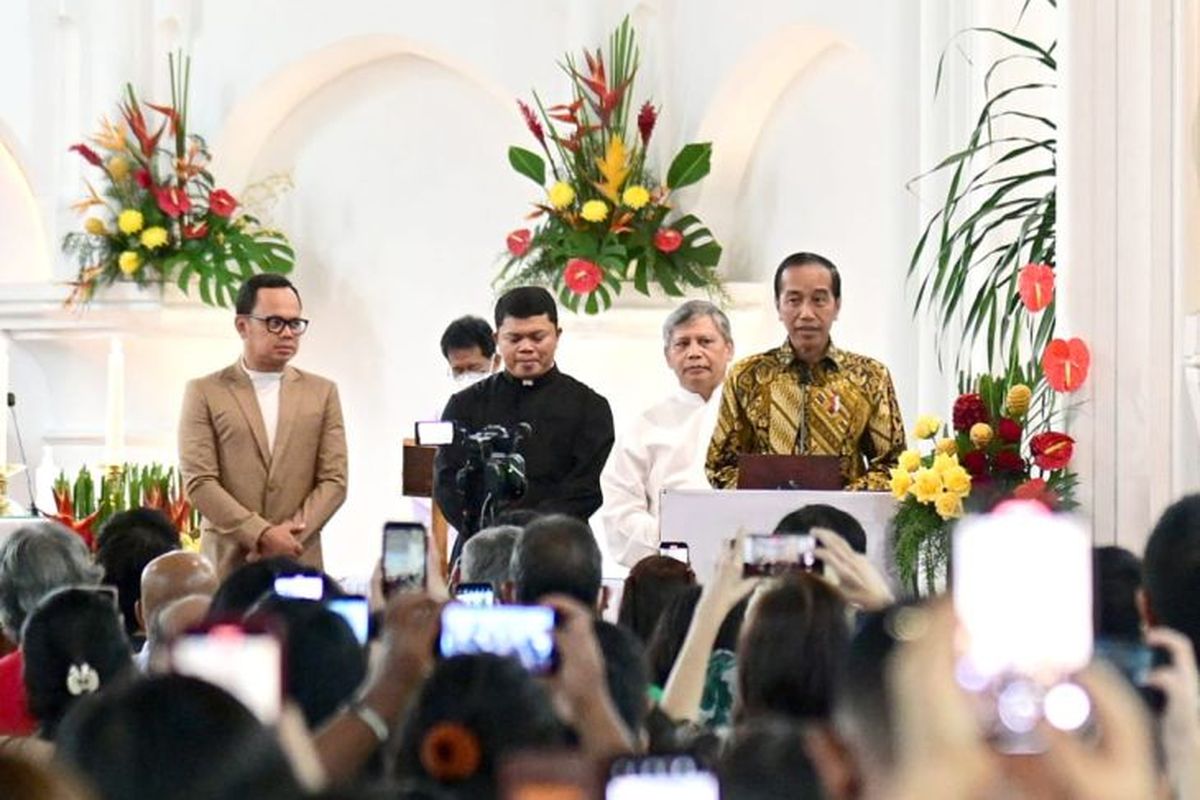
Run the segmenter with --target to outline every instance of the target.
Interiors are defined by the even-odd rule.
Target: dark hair
[[[1172,628],[1187,636],[1192,642],[1194,648],[1200,655],[1200,494],[1191,494],[1179,500],[1166,509],[1155,526],[1147,542],[1143,557],[1143,579],[1148,604],[1158,624]]]
[[[548,317],[549,321],[557,326],[558,321],[557,308],[552,295],[543,287],[526,286],[514,288],[504,293],[497,301],[494,312],[495,328],[499,330],[505,318],[527,319],[544,314]]]
[[[892,632],[897,616],[910,612],[917,604],[905,603],[880,612],[859,614],[858,629],[850,641],[839,677],[834,686],[833,714],[835,726],[841,738],[854,740],[863,749],[858,752],[860,759],[877,763],[886,768],[893,765],[895,754],[892,707],[887,669],[898,642]]]
[[[775,531],[782,533],[808,533],[813,527],[829,529],[841,536],[858,553],[865,554],[867,550],[867,538],[864,528],[854,516],[838,508],[824,504],[810,504],[787,514],[775,525]]]
[[[514,545],[510,570],[517,602],[529,604],[548,594],[555,593],[567,595],[592,608],[596,606],[602,583],[602,556],[590,526],[575,518],[559,513],[539,518],[529,524]]]
[[[776,269],[774,277],[774,294],[777,305],[782,292],[782,280],[784,271],[789,268],[813,265],[822,266],[831,273],[832,291],[835,300],[841,300],[841,281],[840,274],[836,266],[828,259],[815,253],[807,252],[797,252],[787,256]]]
[[[51,593],[32,612],[24,626],[23,641],[25,690],[30,712],[40,723],[40,734],[44,739],[53,740],[63,716],[84,694],[106,687],[133,668],[132,654],[118,615],[118,611],[110,592],[92,588],[64,588]],[[70,677],[79,681],[94,677],[98,684],[81,693]]]
[[[519,508],[509,508],[496,514],[493,521],[493,527],[511,526],[524,528],[534,521],[548,515],[533,509]]]
[[[403,729],[398,766],[401,774],[438,780],[439,776],[431,775],[422,762],[421,752],[427,733],[440,722],[459,723],[477,738],[481,757],[479,768],[471,775],[459,781],[441,781],[453,788],[460,797],[485,798],[494,796],[496,770],[503,756],[514,751],[559,745],[564,741],[564,728],[555,715],[547,691],[514,659],[488,654],[456,656],[439,662],[424,685]]]
[[[155,558],[180,548],[179,534],[165,514],[155,508],[137,508],[113,514],[98,532],[95,562],[104,569],[103,583],[117,589],[119,604],[126,632],[132,636],[137,633],[139,627],[134,605],[141,599],[141,575],[146,565]]]
[[[656,686],[664,687],[677,656],[683,645],[702,591],[701,586],[693,585],[684,588],[672,597],[663,608],[662,614],[651,635],[646,647],[647,659],[651,679]],[[730,611],[722,622],[712,650],[736,651],[741,628],[749,600],[743,599]]]
[[[252,613],[263,613],[273,618],[284,627],[285,692],[300,708],[310,729],[315,730],[351,697],[366,677],[367,665],[366,653],[343,618],[319,602],[284,598],[270,594],[252,609]]]
[[[1105,638],[1141,641],[1141,620],[1136,597],[1141,585],[1142,563],[1132,552],[1116,546],[1094,547],[1093,558],[1096,588],[1094,604],[1095,636]]]
[[[800,573],[776,580],[758,593],[739,640],[737,669],[738,689],[735,717],[740,721],[765,714],[775,713],[803,720],[828,718],[832,709],[833,687],[848,648],[849,634],[844,603],[835,588],[816,576]]]
[[[643,643],[648,642],[668,602],[682,590],[696,583],[695,574],[689,566],[676,559],[659,555],[652,555],[644,558],[634,565],[624,582],[617,621],[634,633]]]
[[[735,728],[720,757],[718,772],[722,797],[740,800],[783,800],[793,798],[816,800],[825,796],[819,777],[805,750],[805,730],[797,721],[781,717],[768,716],[750,721]]]
[[[242,704],[218,687],[188,676],[168,675],[140,680],[90,698],[64,720],[55,756],[88,781],[101,800],[201,800],[206,798],[272,800],[296,799],[303,795],[274,733],[263,726]]]
[[[258,290],[265,288],[284,288],[291,289],[296,296],[298,302],[302,302],[298,291],[288,278],[278,273],[259,273],[244,281],[239,288],[235,303],[235,314],[240,315],[247,315],[253,313],[256,304]]]
[[[441,337],[440,346],[443,357],[448,357],[450,350],[468,350],[477,346],[484,356],[489,358],[495,354],[495,342],[492,329],[488,322],[480,317],[467,315],[454,320],[446,328]]]
[[[594,625],[595,634],[604,659],[608,690],[618,712],[628,729],[636,736],[642,731],[650,708],[648,696],[649,683],[643,646],[639,640],[627,629],[603,620],[595,620]]]
[[[214,594],[208,617],[215,619],[226,619],[242,616],[265,595],[273,591],[275,578],[284,575],[300,574],[322,576],[325,598],[339,597],[345,594],[334,580],[322,572],[287,556],[276,556],[242,565],[227,576]]]

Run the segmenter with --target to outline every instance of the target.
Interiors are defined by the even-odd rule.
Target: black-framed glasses
[[[273,334],[281,334],[286,327],[293,335],[300,335],[305,332],[309,324],[309,320],[304,318],[286,318],[274,315],[265,317],[252,314],[242,315],[264,323],[267,331]]]

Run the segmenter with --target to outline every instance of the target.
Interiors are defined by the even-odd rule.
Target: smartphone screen
[[[426,446],[436,446],[452,444],[454,439],[454,423],[450,421],[424,421],[416,423],[416,440],[419,445]]]
[[[326,602],[327,607],[345,620],[353,632],[359,643],[365,645],[368,641],[370,625],[370,614],[368,602],[366,596],[346,596],[348,597],[332,598]]]
[[[688,544],[680,541],[665,541],[660,543],[659,555],[673,558],[686,564],[690,564],[690,554]]]
[[[294,599],[315,600],[319,601],[323,598],[324,590],[324,585],[322,577],[318,575],[295,574],[278,576],[275,580],[273,589],[275,594],[281,597]]]
[[[451,603],[444,607],[441,616],[441,630],[439,638],[439,652],[444,657],[465,654],[488,653],[516,657],[526,669],[535,674],[543,674],[553,671],[556,664],[554,637],[555,613],[549,607],[504,605],[486,607]]]
[[[692,757],[680,755],[658,755],[652,756],[621,757],[615,760],[611,766],[604,796],[606,800],[720,800],[719,784],[715,774],[700,769]]]
[[[267,632],[252,632],[235,623],[215,624],[206,631],[187,633],[177,638],[170,647],[170,660],[172,671],[209,682],[227,691],[265,723],[272,724],[278,720],[283,696],[282,649],[279,638]]]
[[[460,603],[471,606],[491,606],[495,604],[495,592],[492,584],[484,582],[464,583],[458,585],[455,590],[455,599]]]
[[[751,534],[744,537],[743,552],[743,574],[748,577],[753,576],[773,576],[792,571],[802,571],[821,572],[822,563],[815,557],[816,538],[809,534],[777,533],[775,534]]]
[[[382,572],[383,582],[386,590],[423,589],[425,584],[426,554],[426,529],[422,524],[414,522],[387,522],[383,530],[382,561]]]

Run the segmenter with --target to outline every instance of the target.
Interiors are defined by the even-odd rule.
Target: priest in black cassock
[[[602,505],[599,477],[614,441],[613,420],[608,400],[587,386],[557,369],[555,355],[560,333],[556,305],[550,292],[540,287],[518,287],[507,292],[496,302],[495,313],[497,350],[503,359],[505,369],[451,396],[442,415],[442,421],[453,421],[460,431],[475,432],[490,424],[513,429],[522,422],[531,426],[515,449],[524,457],[528,486],[522,498],[501,503],[504,508],[568,514],[585,521]],[[449,522],[461,532],[455,551],[478,526],[478,508],[467,508],[482,499],[469,491],[466,503],[457,476],[467,461],[468,449],[457,435],[455,444],[440,446],[436,459],[435,497]]]

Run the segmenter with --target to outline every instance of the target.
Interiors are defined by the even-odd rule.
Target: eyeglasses
[[[305,332],[309,324],[309,320],[302,318],[293,318],[289,319],[274,315],[265,317],[246,313],[245,317],[263,322],[268,332],[278,335],[282,333],[285,327],[295,335],[300,335]]]

